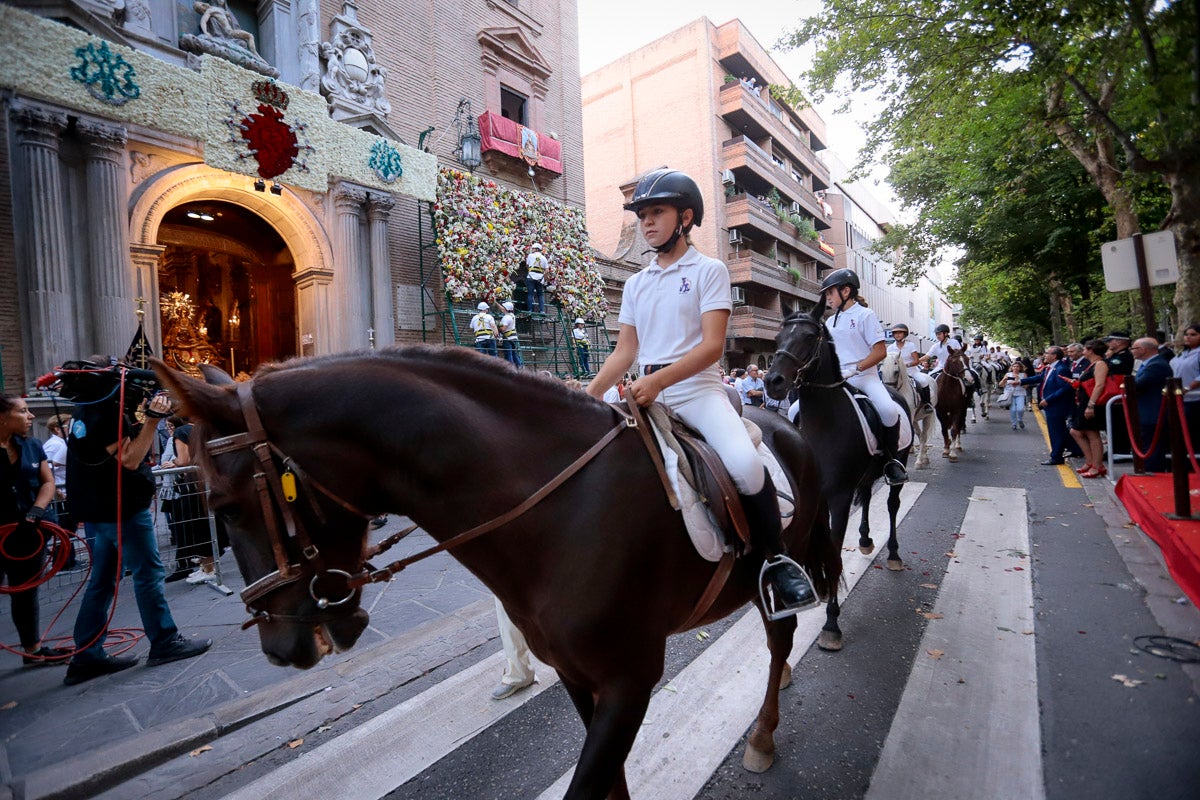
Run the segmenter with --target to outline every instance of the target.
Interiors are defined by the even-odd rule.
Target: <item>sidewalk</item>
[[[405,663],[406,673],[385,676],[402,682],[437,665],[438,658],[451,658],[497,637],[491,595],[468,571],[444,553],[413,565],[390,583],[365,587],[363,605],[371,615],[371,623],[351,652],[329,656],[307,672],[270,666],[261,652],[257,631],[239,629],[246,615],[237,593],[244,587],[231,552],[220,563],[225,583],[235,594],[226,597],[207,585],[168,584],[165,592],[175,620],[184,636],[213,638],[214,646],[201,657],[152,668],[144,666],[149,644],[142,638],[126,653],[143,657],[138,667],[69,688],[62,684],[66,666],[23,667],[16,655],[0,653],[0,800],[10,797],[82,797],[168,758],[296,703],[364,671],[355,664],[405,658],[414,631],[422,629],[435,638],[455,638],[442,656],[421,655],[427,663]],[[141,627],[129,578],[122,582],[112,628]],[[388,556],[398,558],[433,544],[432,538],[417,530]],[[7,609],[0,613],[0,641],[15,643],[17,638]],[[78,600],[61,618],[52,635],[70,635]],[[386,527],[371,534],[375,541],[407,524],[407,519],[393,516]],[[388,692],[393,681],[378,679],[370,692]],[[47,625],[58,607],[42,605],[42,624]]]

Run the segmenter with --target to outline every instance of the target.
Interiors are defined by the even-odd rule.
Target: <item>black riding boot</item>
[[[922,409],[924,412],[931,413],[934,411],[930,402],[930,387],[918,385],[919,398],[922,403]]]
[[[766,561],[761,579],[770,590],[770,597],[760,586],[769,619],[774,620],[790,616],[819,604],[812,583],[801,567],[787,556],[783,543],[779,508],[774,487],[769,474],[765,474],[765,486],[755,495],[740,495],[749,527],[752,547],[764,554]]]
[[[899,447],[898,445],[901,423],[898,419],[896,424],[889,428],[884,428],[880,440],[880,448],[883,455],[887,460],[884,469],[884,477],[887,485],[897,485],[909,481],[905,466],[898,458]]]

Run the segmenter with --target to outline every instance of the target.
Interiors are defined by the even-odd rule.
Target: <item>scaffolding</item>
[[[546,301],[547,313],[530,313],[524,287],[518,284],[514,289],[513,300],[518,333],[519,349],[524,368],[548,372],[558,377],[585,379],[596,373],[613,348],[603,321],[586,321],[585,326],[589,348],[590,375],[583,372],[572,335],[574,320],[556,299],[550,298]],[[441,266],[437,251],[432,204],[422,201],[418,208],[418,236],[422,325],[422,341],[428,342],[440,331],[440,344],[474,347],[474,337],[470,327],[470,319],[477,313],[474,301],[454,302],[448,293],[438,288],[442,285]]]

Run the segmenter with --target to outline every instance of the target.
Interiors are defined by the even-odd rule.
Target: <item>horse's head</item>
[[[880,372],[882,381],[887,385],[895,387],[899,386],[901,383],[902,376],[906,374],[906,369],[903,364],[901,356],[898,352],[889,352],[879,365]]]
[[[226,526],[246,588],[241,596],[252,616],[247,626],[257,623],[263,652],[273,664],[309,668],[329,652],[351,648],[367,625],[368,615],[359,605],[362,590],[350,580],[362,572],[368,517],[336,493],[343,487],[353,487],[354,476],[328,470],[319,457],[320,443],[299,423],[285,419],[286,397],[273,397],[298,387],[256,388],[257,379],[238,385],[216,368],[205,368],[205,383],[154,362],[155,371],[196,427],[192,440],[195,456],[210,488],[210,505],[218,521]],[[269,413],[262,398],[272,394]]]
[[[943,368],[943,372],[951,377],[962,378],[966,371],[965,360],[960,350],[951,350],[947,356]]]
[[[823,297],[810,313],[795,311],[786,315],[779,333],[776,337],[776,352],[770,368],[764,378],[766,392],[772,399],[781,400],[785,398],[789,389],[811,376],[821,364],[823,345],[828,343],[824,323],[825,301]],[[837,361],[826,358],[835,366]]]

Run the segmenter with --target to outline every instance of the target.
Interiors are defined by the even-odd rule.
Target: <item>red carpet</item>
[[[1166,515],[1174,512],[1173,486],[1171,474],[1148,476],[1123,475],[1117,482],[1115,492],[1126,508],[1132,520],[1160,546],[1172,577],[1194,604],[1200,606],[1200,520],[1171,520]],[[1200,514],[1200,482],[1193,473],[1189,484],[1193,514]]]

